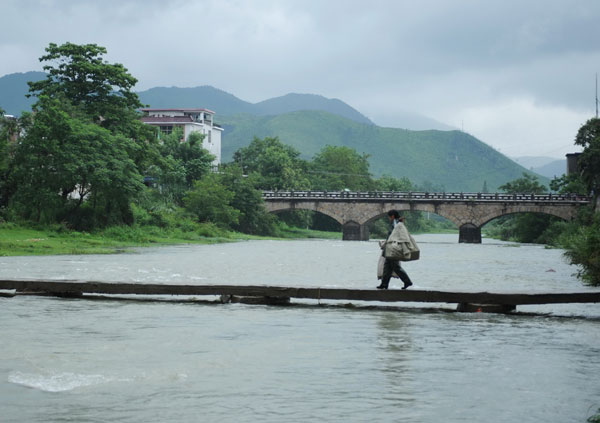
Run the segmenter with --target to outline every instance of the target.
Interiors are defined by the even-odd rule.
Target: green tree
[[[234,195],[230,205],[240,212],[239,218],[237,223],[233,225],[233,229],[246,233],[264,235],[275,235],[277,218],[266,210],[261,190],[256,188],[257,181],[252,178],[244,177],[243,173],[240,167],[234,164],[226,167],[220,177],[220,183],[229,189]]]
[[[425,180],[417,186],[416,186],[415,190],[423,192],[445,192],[446,190],[444,185],[442,184],[435,184],[428,180]]]
[[[209,173],[212,167],[212,163],[215,158],[208,150],[204,149],[202,143],[205,136],[195,131],[189,135],[187,141],[182,141],[183,137],[183,131],[179,128],[168,135],[162,135],[159,150],[164,157],[172,157],[181,167],[185,175],[185,183],[187,188],[192,188],[194,181],[198,180]]]
[[[107,49],[93,44],[79,45],[68,43],[58,46],[52,42],[46,49],[47,54],[39,58],[48,74],[47,80],[30,83],[30,96],[37,96],[32,114],[23,119],[22,127],[24,135],[18,142],[9,176],[9,184],[13,189],[11,203],[26,217],[45,222],[66,220],[76,226],[90,228],[97,225],[132,222],[131,202],[143,190],[142,175],[155,164],[162,165],[154,129],[140,121],[137,109],[142,105],[132,89],[137,80],[120,64],[111,64],[102,59]]]
[[[12,136],[16,131],[14,120],[6,117],[3,109],[0,108],[0,207],[6,206],[7,196],[6,189],[7,179],[7,175],[9,164],[9,147]]]
[[[190,212],[194,214],[199,222],[208,222],[213,223],[223,228],[227,228],[238,223],[240,211],[232,206],[235,194],[221,183],[220,178],[218,174],[210,173],[194,183],[194,188],[186,194],[183,200],[186,209]]]
[[[188,186],[186,179],[186,170],[182,164],[171,156],[167,156],[160,159],[158,163],[147,168],[144,176],[147,182],[158,195],[153,196],[164,206],[168,208],[173,208],[184,205],[182,200],[185,194],[191,187]]]
[[[276,137],[268,137],[261,139],[255,137],[248,147],[243,147],[234,153],[233,162],[240,166],[243,172],[256,178],[258,188],[266,190],[295,190],[308,189],[310,184],[306,174],[306,162],[299,158],[300,153],[292,147],[284,144]]]
[[[585,282],[596,286],[600,285],[600,239],[600,214],[594,205],[581,210],[578,216],[579,226],[576,231],[568,236],[564,246],[566,250],[565,254],[571,264],[580,265],[579,277]],[[588,192],[592,192],[595,200],[600,192],[600,119],[594,118],[587,121],[579,130],[575,139],[575,144],[584,148],[579,158],[578,163],[581,180]]]
[[[367,191],[376,189],[376,184],[369,172],[368,154],[360,154],[355,150],[351,148],[343,146],[335,146],[327,145],[321,149],[319,153],[314,156],[311,165],[311,176],[312,184],[314,189],[340,191],[338,190],[348,189],[356,191]]]
[[[482,193],[489,193],[489,190],[487,185],[487,181],[485,179],[483,185],[482,189]]]
[[[388,175],[384,175],[375,181],[375,189],[381,191],[406,192],[414,191],[415,189],[414,185],[408,178],[404,177],[399,179]]]
[[[128,156],[134,161],[141,173],[160,159],[157,150],[157,143],[154,128],[140,122],[138,109],[143,106],[136,93],[132,91],[137,81],[122,64],[106,62],[103,57],[107,52],[106,48],[93,44],[78,45],[68,42],[60,45],[51,42],[45,50],[47,54],[39,58],[40,62],[46,63],[42,68],[49,74],[45,80],[29,82],[29,96],[38,97],[38,101],[32,107],[35,112],[41,107],[39,98],[43,96],[51,99],[66,100],[88,117],[91,122],[99,125],[115,134],[121,134],[133,140],[127,147]]]
[[[580,170],[582,179],[588,188],[589,192],[593,192],[596,197],[600,192],[600,119],[596,118],[592,118],[585,123],[579,130],[575,139],[575,144],[584,148],[578,160],[578,166]]]
[[[493,235],[505,240],[514,240],[520,242],[542,242],[545,238],[544,233],[558,218],[544,214],[532,213],[520,213],[515,215],[502,217],[497,220],[494,228],[488,232]],[[516,179],[501,186],[498,188],[510,194],[543,194],[547,191],[546,187],[538,182],[537,176],[523,172],[523,177]]]
[[[499,189],[507,193],[514,194],[542,194],[547,192],[547,188],[543,185],[539,183],[537,176],[523,172],[523,176],[517,179],[500,186]]]
[[[569,260],[571,264],[579,265],[578,277],[588,284],[596,286],[600,286],[600,250],[598,247],[600,244],[600,213],[593,213],[589,222],[580,226],[577,232],[569,237],[566,242],[566,250],[565,255]]]
[[[589,191],[586,185],[581,178],[582,177],[578,174],[573,173],[569,175],[563,175],[559,177],[554,177],[550,182],[550,189],[555,192],[562,194],[576,194],[587,195]]]
[[[127,119],[131,117],[130,113],[143,106],[138,97],[132,90],[137,81],[122,64],[111,64],[102,59],[107,52],[106,48],[93,44],[78,45],[68,42],[60,45],[51,42],[45,50],[47,54],[41,57],[39,62],[50,62],[42,67],[49,74],[45,80],[34,82],[29,82],[30,92],[29,96],[43,96],[60,99],[67,98],[75,107],[81,107],[86,114],[95,122],[108,129],[119,128],[121,133]]]
[[[66,100],[41,96],[38,102],[38,111],[32,121],[25,129],[26,135],[19,139],[15,152],[12,176],[17,187],[13,200],[24,217],[47,223],[66,220],[76,226],[93,226],[97,224],[131,223],[130,202],[143,187],[142,178],[128,154],[132,140],[120,134],[115,134],[91,122]]]

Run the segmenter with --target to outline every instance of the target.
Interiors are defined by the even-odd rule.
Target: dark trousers
[[[405,285],[412,284],[410,278],[406,272],[401,266],[399,261],[389,260],[391,259],[386,258],[384,263],[381,284],[382,287],[388,288],[391,277],[394,272],[398,275]]]

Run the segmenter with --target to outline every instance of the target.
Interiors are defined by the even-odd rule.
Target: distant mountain
[[[138,92],[141,101],[153,108],[201,107],[215,111],[218,116],[226,116],[243,113],[262,116],[269,115],[278,115],[291,112],[305,110],[317,110],[324,111],[350,119],[360,123],[373,124],[370,120],[349,105],[337,99],[329,99],[319,95],[307,94],[290,94],[266,100],[255,104],[244,101],[226,92],[210,86],[201,86],[192,88],[164,87],[154,88],[144,91]]]
[[[47,78],[44,72],[33,72],[7,74],[0,78],[0,106],[7,114],[14,115],[20,115],[22,111],[27,111],[31,110],[31,105],[35,102],[35,98],[29,98],[25,97],[29,90],[28,81],[37,81]]]
[[[558,159],[544,156],[519,156],[517,157],[512,157],[513,160],[521,165],[526,168],[534,168],[543,166]]]
[[[374,124],[370,120],[355,109],[338,99],[329,99],[320,95],[291,93],[286,95],[266,100],[255,104],[256,111],[261,115],[276,115],[305,110],[314,110],[325,111],[354,121],[359,123],[370,124]]]
[[[550,157],[538,156],[522,156],[520,157],[514,157],[513,160],[529,170],[549,178],[558,177],[566,173],[566,159],[558,159]]]
[[[423,115],[403,110],[401,111],[391,111],[379,116],[375,119],[375,123],[380,126],[394,128],[400,128],[414,130],[442,130],[446,131],[451,130],[455,130],[459,128],[456,128]]]
[[[200,86],[192,88],[162,87],[152,88],[138,93],[141,102],[152,108],[196,108],[200,107],[215,111],[219,115],[225,115],[243,113],[254,113],[254,104],[242,100],[229,93],[215,88],[211,86]]]
[[[371,170],[376,177],[386,174],[398,177],[405,176],[417,184],[438,186],[448,191],[481,191],[485,182],[490,192],[506,182],[519,178],[527,170],[479,140],[461,131],[412,131],[403,129],[383,128],[373,125],[358,123],[330,113],[318,111],[299,111],[275,116],[260,117],[247,115],[222,116],[218,122],[225,128],[222,151],[223,161],[229,161],[236,150],[249,144],[254,137],[278,136],[282,142],[294,146],[306,159],[310,159],[326,145],[347,146],[369,155]],[[541,176],[540,181],[547,185],[549,180]]]
[[[211,86],[200,86],[190,88],[168,87],[157,87],[138,92],[141,102],[151,107],[158,108],[191,108],[200,107],[214,110],[218,116],[225,116],[243,113],[262,116],[275,115],[304,110],[316,110],[329,112],[360,123],[374,124],[370,119],[352,107],[338,99],[330,99],[320,95],[292,93],[255,103],[244,101],[229,93]],[[35,99],[28,99],[24,96],[28,91],[27,81],[37,81],[45,78],[46,74],[42,72],[29,72],[6,75],[0,78],[0,106],[9,114],[19,115],[23,111],[29,111]],[[418,130],[430,129],[449,130],[456,129],[424,116],[415,113],[402,111],[380,117],[378,124],[385,126]]]
[[[559,177],[566,173],[566,159],[562,160],[554,160],[554,161],[539,167],[533,167],[531,170],[538,174],[542,175],[551,179],[555,177]]]

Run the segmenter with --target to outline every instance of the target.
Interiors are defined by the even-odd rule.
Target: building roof
[[[191,116],[180,116],[170,117],[168,116],[164,117],[146,116],[141,117],[142,122],[147,123],[194,123],[194,122]]]
[[[171,112],[175,111],[182,112],[205,112],[213,114],[215,114],[215,112],[211,110],[202,108],[142,108],[141,111],[148,112],[168,111]]]

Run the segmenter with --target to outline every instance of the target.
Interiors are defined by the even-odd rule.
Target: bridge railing
[[[268,200],[347,200],[351,199],[378,200],[427,201],[437,200],[440,201],[466,201],[489,202],[534,202],[589,203],[591,198],[577,194],[517,194],[495,193],[452,193],[407,192],[379,191],[362,192],[350,191],[263,191],[263,199]]]

